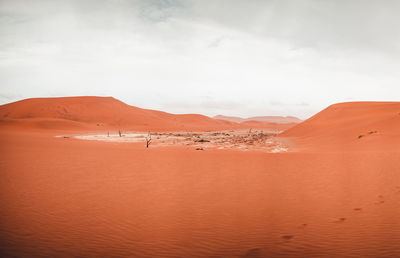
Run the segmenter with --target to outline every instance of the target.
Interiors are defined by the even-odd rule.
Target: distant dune
[[[285,137],[292,137],[304,145],[313,147],[339,149],[351,148],[380,149],[387,149],[400,148],[400,102],[350,102],[346,103],[341,103],[332,105],[305,121],[283,132],[280,136]]]
[[[279,131],[283,131],[296,125],[298,124],[296,123],[279,123],[265,122],[261,121],[249,120],[250,121],[246,121],[239,123],[240,126],[244,128],[266,128],[275,130]]]
[[[284,116],[257,116],[253,117],[245,118],[230,116],[217,115],[212,118],[223,120],[239,123],[241,123],[251,121],[265,122],[272,123],[283,124],[294,123],[298,123],[302,122],[302,120],[296,117],[290,116],[282,117]]]
[[[291,124],[282,126],[273,123],[239,124],[234,122],[216,119],[211,118],[203,115],[193,114],[176,115],[160,111],[144,109],[128,105],[112,97],[88,97],[39,98],[27,99],[0,106],[0,126],[17,128],[75,130],[99,130],[110,129],[133,130],[174,131],[197,130],[216,130],[235,129],[251,127],[262,128],[266,128],[276,130],[284,130],[293,125]]]

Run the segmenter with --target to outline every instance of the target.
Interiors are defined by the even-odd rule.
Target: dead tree
[[[121,131],[119,129],[118,134],[119,132],[119,137],[122,137]]]
[[[151,142],[152,138],[151,140],[151,135],[150,132],[146,138],[145,137],[146,141],[146,148],[149,148],[149,146]]]
[[[107,133],[107,137],[109,137],[109,130]]]

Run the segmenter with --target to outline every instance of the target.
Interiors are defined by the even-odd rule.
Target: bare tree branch
[[[148,135],[145,139],[146,139],[146,148],[149,148],[149,146],[151,142],[152,138],[151,140],[151,135],[149,132]]]

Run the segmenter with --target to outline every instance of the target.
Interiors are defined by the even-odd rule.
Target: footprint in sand
[[[357,211],[362,211],[362,208],[355,208],[352,210]]]
[[[259,248],[254,248],[249,250],[243,255],[239,257],[246,258],[251,258],[262,257],[261,254],[261,249]]]
[[[300,226],[298,227],[303,229],[307,227],[309,225],[306,223],[304,223],[300,225]]]
[[[384,196],[382,195],[378,195],[378,201],[373,204],[377,205],[382,204],[386,201],[384,201]]]
[[[344,217],[342,217],[334,221],[336,223],[342,223],[347,220],[346,219],[345,217]]]
[[[282,238],[286,240],[290,240],[294,238],[294,236],[292,235],[283,235]]]

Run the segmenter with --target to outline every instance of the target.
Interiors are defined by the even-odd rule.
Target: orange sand
[[[25,129],[40,129],[81,130],[99,131],[120,129],[126,131],[132,130],[143,131],[178,131],[217,130],[247,128],[253,127],[258,128],[270,128],[276,130],[285,130],[295,124],[280,124],[264,122],[259,122],[253,125],[241,125],[237,123],[215,119],[201,115],[193,114],[177,115],[159,111],[143,109],[131,106],[124,103],[111,97],[66,97],[64,98],[42,98],[28,99],[0,106],[0,127],[4,127],[13,128],[17,130],[22,127]]]
[[[293,137],[303,148],[311,148],[335,150],[341,151],[346,150],[368,150],[372,151],[379,150],[400,150],[400,102],[350,102],[332,105],[309,119],[287,130],[280,135],[283,137]]]
[[[399,140],[400,118],[392,115],[398,113],[399,103],[351,103],[335,105],[281,135],[296,141],[298,152],[272,154],[258,151],[212,150],[197,151],[190,147],[175,147],[145,148],[143,143],[114,143],[53,137],[61,131],[87,132],[101,127],[90,123],[105,123],[104,127],[131,125],[131,121],[137,121],[139,130],[147,126],[139,114],[154,112],[139,109],[136,119],[112,116],[113,110],[105,107],[103,113],[83,108],[91,104],[84,102],[75,112],[69,98],[64,102],[75,121],[63,120],[60,113],[43,104],[31,110],[43,114],[42,118],[15,119],[26,111],[14,111],[8,106],[0,107],[1,118],[10,112],[0,127],[0,168],[2,179],[0,183],[0,251],[5,256],[31,257],[35,256],[60,257],[82,256],[109,257],[372,257],[395,257],[400,255],[400,169],[400,151],[397,144]],[[183,116],[181,123],[188,127],[224,126],[204,116]],[[157,126],[166,126],[165,131],[176,127],[164,112],[154,117]],[[375,129],[379,132],[358,139],[358,134]],[[120,113],[130,113],[122,103]],[[337,133],[325,133],[336,128]]]

